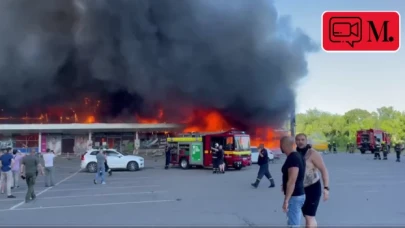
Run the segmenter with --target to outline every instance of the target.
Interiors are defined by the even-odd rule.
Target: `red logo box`
[[[342,12],[332,11],[327,11],[322,14],[322,47],[327,52],[397,52],[400,48],[401,19],[399,12],[393,11],[361,11],[357,12],[353,11]]]

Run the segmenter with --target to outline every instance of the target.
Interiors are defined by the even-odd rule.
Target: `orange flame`
[[[136,115],[137,120],[139,123],[146,124],[156,124],[161,123],[166,121],[163,120],[164,114],[164,113],[163,109],[159,109],[158,112],[158,114],[156,118],[148,118],[142,117],[138,115]]]
[[[182,131],[187,132],[210,132],[225,131],[230,129],[235,126],[233,126],[227,121],[225,117],[221,115],[218,111],[206,111],[198,110],[192,115],[188,118],[181,122],[187,127]],[[253,132],[249,132],[251,139],[251,146],[257,146],[262,143],[264,144],[266,148],[274,149],[279,147],[279,139],[286,133],[282,131],[276,131],[268,127],[256,128]],[[144,118],[137,115],[138,122],[143,123],[153,124],[160,123],[164,122],[164,114],[163,110],[159,110],[159,115],[155,118]],[[245,129],[239,129],[242,130],[247,130]]]
[[[184,130],[184,132],[207,132],[224,131],[230,129],[231,127],[224,117],[218,112],[216,111],[211,111],[206,114],[206,115],[197,117],[199,116],[191,117],[183,123],[187,126]]]
[[[86,120],[85,119],[85,123],[95,123],[96,121],[95,117],[93,116],[88,116]]]
[[[238,129],[237,126],[232,126],[228,120],[220,112],[213,110],[197,110],[187,118],[180,122],[186,126],[183,132],[208,132],[225,131],[234,128],[241,130],[250,130],[251,142],[251,146],[257,146],[262,143],[268,148],[272,149],[279,147],[279,138],[286,133],[284,132],[279,132],[267,127],[256,128],[252,132],[252,129]],[[27,113],[26,116],[18,118],[6,116],[0,116],[0,121],[26,123],[49,123],[54,122],[56,117],[58,123],[96,123],[100,121],[97,117],[97,112],[101,105],[101,100],[91,100],[87,97],[82,100],[82,106],[76,110],[66,105],[59,107],[52,107],[45,113],[40,114],[36,117],[29,117]],[[154,124],[163,123],[170,120],[165,117],[164,109],[159,109],[155,118],[147,118],[136,115],[137,122],[145,124]],[[4,110],[0,109],[0,113],[4,114]]]
[[[257,146],[262,143],[263,143],[266,148],[273,149],[278,149],[280,145],[279,142],[280,138],[288,134],[287,131],[278,131],[271,128],[265,127],[261,128],[256,128],[254,132],[251,132],[251,145],[253,146]]]
[[[52,107],[47,110],[46,113],[42,113],[37,116],[28,116],[28,113],[22,117],[0,116],[0,121],[4,121],[8,123],[30,123],[28,124],[37,123],[56,123],[54,122],[63,123],[96,123],[97,121],[96,114],[101,104],[100,100],[93,101],[88,98],[84,98],[82,107],[78,107],[81,109],[79,113],[74,108],[64,105],[59,106],[61,107]],[[0,108],[0,112],[4,112],[4,110]]]

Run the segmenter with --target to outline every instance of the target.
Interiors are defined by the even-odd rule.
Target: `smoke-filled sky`
[[[164,108],[169,118],[184,115],[186,111],[194,108],[215,109],[233,117],[237,122],[274,124],[283,120],[294,106],[296,82],[307,74],[306,54],[317,50],[317,46],[303,31],[291,27],[288,18],[280,17],[271,0],[86,0],[59,1],[51,0],[1,0],[0,5],[0,74],[0,104],[8,110],[25,112],[33,105],[44,108],[57,104],[71,103],[81,99],[84,95],[99,99],[107,103],[103,115],[117,115],[134,112],[153,116],[157,106]]]

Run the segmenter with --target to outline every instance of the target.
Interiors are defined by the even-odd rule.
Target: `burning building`
[[[253,138],[273,145],[276,137],[273,129],[278,128],[284,123],[295,104],[295,88],[298,80],[307,74],[306,55],[317,48],[309,37],[299,29],[292,28],[288,17],[279,16],[271,0],[233,0],[231,4],[224,0],[139,0],[135,1],[109,0],[86,1],[82,0],[64,1],[43,0],[37,1],[0,1],[0,28],[2,35],[0,46],[0,102],[2,123],[46,124],[87,123],[177,123],[186,125],[186,131],[219,130],[230,127],[242,129],[250,133]],[[0,133],[6,133],[5,125],[0,125]],[[26,137],[24,142],[34,141]]]

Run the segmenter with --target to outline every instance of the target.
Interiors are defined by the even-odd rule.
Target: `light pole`
[[[290,132],[292,137],[294,137],[296,133],[296,122],[295,107],[294,107],[290,114]]]

